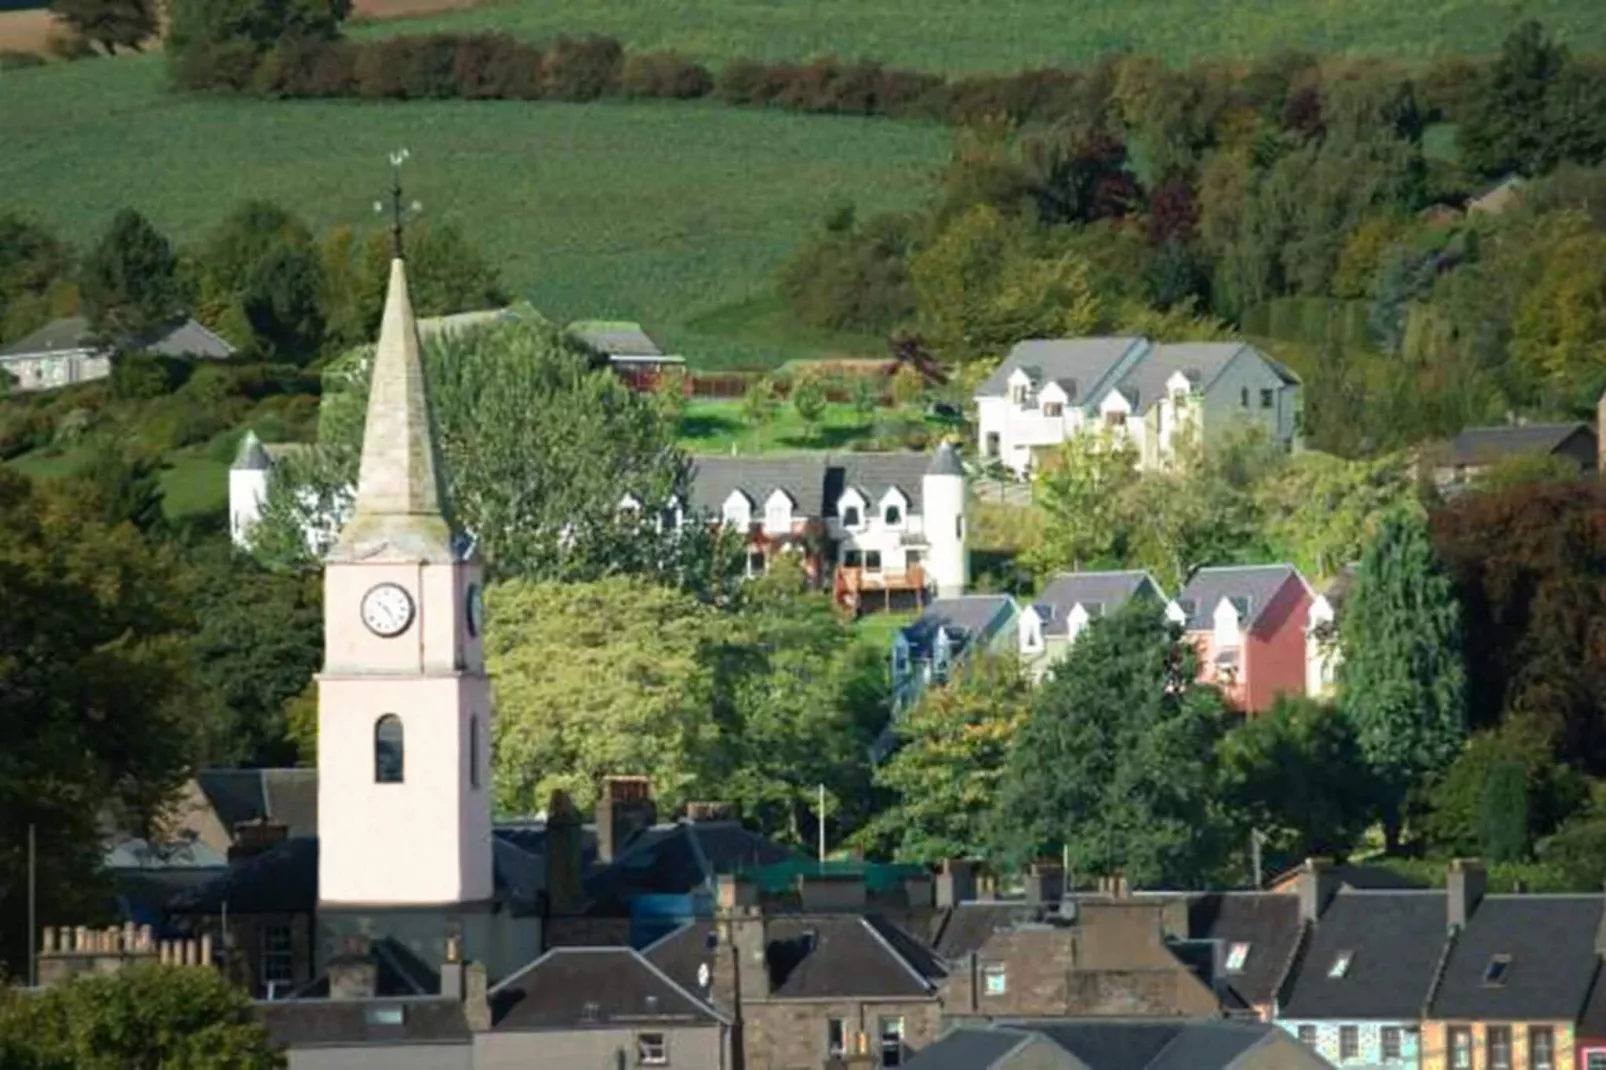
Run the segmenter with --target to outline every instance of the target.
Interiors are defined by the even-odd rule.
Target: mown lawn
[[[800,59],[827,53],[946,72],[1010,71],[1043,65],[1080,65],[1124,49],[1155,53],[1173,61],[1265,55],[1282,49],[1424,58],[1449,52],[1493,53],[1518,18],[1535,17],[1575,50],[1606,50],[1606,24],[1598,0],[1421,0],[1413,4],[1390,0],[1174,0],[929,0],[915,8],[897,0],[574,0],[503,0],[465,11],[369,27],[362,32],[382,34],[428,30],[498,30],[536,38],[604,32],[637,47],[674,49],[710,63],[743,56],[766,60]]]
[[[181,520],[227,512],[228,466],[194,450],[183,450],[168,456],[158,476],[163,492],[163,513],[170,520]],[[14,469],[34,478],[46,479],[71,475],[90,460],[87,448],[75,447],[66,449],[36,449],[5,462]]]
[[[732,109],[715,103],[273,102],[170,93],[161,56],[69,64],[5,74],[0,97],[0,205],[28,210],[81,246],[93,239],[119,205],[133,205],[179,243],[198,240],[229,209],[246,198],[267,197],[297,210],[318,228],[343,223],[373,226],[372,204],[388,183],[387,152],[409,147],[408,195],[421,201],[426,216],[456,223],[498,268],[514,291],[554,318],[634,319],[698,365],[779,364],[808,345],[777,346],[776,305],[766,301],[777,269],[836,201],[852,200],[867,212],[913,205],[925,199],[952,139],[941,126]],[[844,348],[827,337],[826,353]]]
[[[847,404],[828,404],[819,425],[812,429],[806,426],[791,405],[779,405],[769,420],[760,426],[748,423],[739,400],[699,400],[690,403],[681,422],[680,444],[687,450],[700,453],[728,453],[733,451],[744,454],[786,450],[831,450],[848,449],[873,437],[874,421],[866,421]]]

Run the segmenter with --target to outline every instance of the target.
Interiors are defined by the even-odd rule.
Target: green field
[[[386,153],[401,145],[411,150],[407,183],[428,217],[453,221],[486,252],[515,292],[555,318],[635,319],[697,365],[774,365],[799,354],[766,296],[775,272],[835,200],[850,199],[871,212],[923,201],[950,143],[948,131],[933,125],[736,110],[710,102],[576,105],[511,102],[262,102],[171,94],[160,57],[76,63],[3,75],[0,95],[0,203],[30,211],[80,245],[90,240],[120,205],[133,204],[178,242],[194,241],[241,199],[265,196],[295,209],[317,226],[372,222],[372,203],[387,184]]]
[[[1443,53],[1493,53],[1517,18],[1538,17],[1561,40],[1578,50],[1606,50],[1606,21],[1597,0],[1421,0],[1130,0],[931,0],[916,7],[894,0],[509,0],[477,9],[367,28],[364,32],[384,34],[422,30],[498,30],[544,39],[558,34],[607,33],[640,48],[671,48],[712,63],[739,56],[770,60],[797,59],[827,53],[947,72],[1008,71],[1041,65],[1080,65],[1123,48],[1152,53],[1174,60],[1251,57],[1285,49],[1424,58]]]
[[[228,495],[228,466],[205,456],[199,449],[187,449],[167,457],[159,477],[163,493],[163,511],[169,520],[180,520],[226,512]],[[67,449],[40,449],[16,457],[6,463],[18,471],[35,478],[50,478],[71,475],[90,459],[83,447]]]

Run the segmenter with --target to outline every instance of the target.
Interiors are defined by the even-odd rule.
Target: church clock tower
[[[354,512],[327,558],[325,577],[325,662],[319,678],[318,766],[319,900],[326,907],[396,907],[481,903],[493,898],[489,773],[490,704],[481,646],[481,567],[450,521],[405,266],[398,253],[392,264],[381,329],[373,364]]]

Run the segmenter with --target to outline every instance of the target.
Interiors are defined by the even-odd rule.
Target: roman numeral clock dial
[[[411,595],[403,588],[395,584],[386,583],[375,586],[366,593],[361,604],[361,616],[364,624],[375,634],[382,637],[393,637],[405,631],[411,623],[415,614],[415,607]]]

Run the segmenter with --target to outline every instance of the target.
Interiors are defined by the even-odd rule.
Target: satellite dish
[[[706,988],[709,986],[711,978],[710,973],[710,969],[707,963],[703,963],[698,966],[697,979],[699,987]]]

